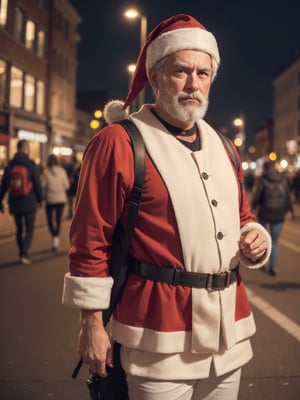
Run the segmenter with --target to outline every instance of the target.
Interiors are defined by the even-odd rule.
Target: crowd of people
[[[30,159],[30,143],[26,140],[18,140],[16,154],[9,162],[4,171],[1,183],[0,192],[0,211],[4,213],[4,200],[7,195],[8,211],[13,217],[16,228],[16,240],[18,251],[19,262],[26,265],[32,262],[29,252],[33,239],[37,210],[44,205],[47,224],[51,240],[51,249],[56,252],[59,249],[61,225],[66,203],[69,206],[67,218],[72,218],[73,201],[76,192],[79,170],[78,161],[75,165],[74,159],[70,162],[71,168],[69,167],[69,163],[62,163],[56,155],[50,154],[47,159],[45,168],[40,168],[35,162]]]

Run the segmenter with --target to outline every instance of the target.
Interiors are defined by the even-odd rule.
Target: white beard
[[[162,108],[174,119],[181,122],[188,123],[193,123],[200,119],[203,119],[207,111],[209,102],[207,98],[206,98],[200,93],[193,94],[194,97],[200,100],[200,104],[197,106],[189,105],[185,105],[185,106],[180,103],[180,99],[187,96],[187,92],[181,92],[172,97],[168,91],[160,90],[158,93],[157,99]]]

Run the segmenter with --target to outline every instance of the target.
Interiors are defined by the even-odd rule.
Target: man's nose
[[[197,73],[192,73],[188,75],[186,83],[186,88],[194,91],[199,90],[200,86],[199,83],[199,79]]]

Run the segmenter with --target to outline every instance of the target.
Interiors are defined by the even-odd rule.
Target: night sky
[[[139,51],[140,41],[140,22],[126,19],[122,16],[127,6],[136,6],[148,19],[148,34],[160,21],[178,13],[186,13],[195,17],[210,31],[216,36],[221,57],[221,65],[216,79],[211,89],[209,110],[206,119],[229,129],[229,134],[235,132],[231,121],[240,114],[244,114],[248,141],[251,142],[252,132],[273,116],[273,81],[285,67],[289,66],[295,59],[297,51],[300,47],[300,5],[293,1],[276,2],[263,0],[253,0],[249,2],[216,0],[203,2],[192,0],[179,1],[175,0],[169,1],[160,0],[127,2],[119,0],[104,1],[100,0],[70,0],[83,20],[78,30],[82,39],[78,48],[78,91],[105,90],[112,99],[125,99],[128,89],[129,76],[126,68],[128,64],[135,63]],[[150,96],[147,101],[153,101]]]

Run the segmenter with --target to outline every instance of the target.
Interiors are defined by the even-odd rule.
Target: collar
[[[182,129],[170,124],[157,115],[157,114],[153,108],[152,107],[151,111],[159,120],[172,135],[177,136],[184,136],[188,137],[189,136],[193,136],[197,131],[197,129],[196,122],[192,128],[186,130],[182,130]]]

